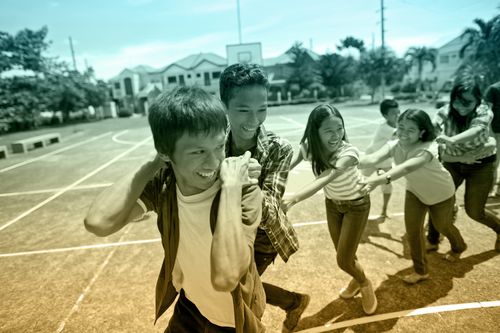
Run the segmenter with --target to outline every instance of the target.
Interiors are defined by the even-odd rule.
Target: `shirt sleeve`
[[[164,184],[165,184],[165,179],[173,172],[170,167],[161,168],[150,181],[146,185],[143,191],[139,197],[140,205],[146,208],[146,211],[153,211],[158,212],[160,205],[160,199]]]
[[[288,142],[280,142],[276,141],[271,143],[269,154],[266,164],[261,167],[264,174],[261,185],[262,193],[263,197],[262,218],[261,224],[265,226],[274,223],[280,223],[280,219],[281,201],[284,194],[292,157],[293,155],[293,150],[291,146]]]
[[[484,129],[488,130],[490,125],[493,118],[493,114],[489,107],[484,104],[480,104],[476,110],[476,116],[472,119],[470,127],[480,127]]]
[[[435,115],[433,119],[433,123],[438,133],[443,133],[444,131],[444,126],[448,113],[449,105],[447,104],[440,108]]]

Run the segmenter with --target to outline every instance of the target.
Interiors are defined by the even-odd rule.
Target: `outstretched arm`
[[[374,175],[358,183],[366,185],[368,190],[373,190],[376,186],[387,183],[387,177],[390,177],[391,180],[395,180],[399,178],[403,177],[412,172],[418,169],[427,163],[431,161],[432,157],[431,153],[427,151],[422,151],[421,153],[392,168],[387,172],[380,175]]]
[[[247,152],[243,155],[238,157],[231,157],[224,160],[221,165],[220,176],[222,182],[220,199],[216,224],[211,247],[211,277],[214,288],[219,291],[232,291],[245,273],[246,273],[251,262],[253,247],[253,242],[261,216],[262,198],[259,190],[254,194],[252,206],[253,210],[248,221],[243,221],[243,216],[249,215],[242,210],[242,194],[243,186],[249,183],[256,185],[257,180],[248,178],[248,167],[251,153]],[[249,234],[254,236],[251,240]]]
[[[371,167],[381,162],[390,157],[391,157],[390,146],[386,144],[383,146],[378,150],[370,154],[367,154],[360,157],[359,162],[359,168],[362,169]]]
[[[312,182],[293,195],[288,198],[283,200],[282,207],[285,212],[289,210],[293,206],[297,203],[306,199],[310,197],[325,186],[334,179],[347,169],[356,165],[358,160],[353,157],[347,156],[339,159],[334,167],[330,169],[324,171]]]
[[[158,155],[154,159],[145,163],[136,171],[124,177],[107,188],[96,197],[92,203],[86,216],[84,222],[85,228],[89,231],[101,237],[107,236],[123,228],[129,221],[142,215],[144,210],[137,204],[137,200],[141,194],[148,181],[152,179],[154,174],[165,164]]]

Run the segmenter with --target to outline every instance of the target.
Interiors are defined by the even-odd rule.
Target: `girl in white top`
[[[425,216],[427,209],[437,229],[449,239],[452,248],[445,257],[448,261],[456,261],[466,248],[464,241],[457,228],[452,223],[453,210],[455,199],[455,187],[451,175],[442,165],[438,159],[438,145],[434,140],[436,136],[434,127],[426,112],[418,109],[408,109],[398,118],[397,131],[397,140],[391,141],[376,152],[360,159],[360,167],[369,167],[392,156],[396,165],[383,175],[375,175],[361,182],[366,185],[366,189],[370,190],[381,184],[388,184],[393,180],[402,177],[406,177],[405,214],[405,225],[409,240],[410,248],[415,272],[403,278],[405,282],[412,284],[429,278],[425,253],[423,230]]]
[[[364,178],[357,167],[359,156],[358,150],[347,142],[343,118],[337,109],[328,104],[323,104],[316,107],[311,113],[302,139],[299,153],[292,161],[291,168],[295,167],[302,160],[310,160],[317,179],[300,191],[283,201],[282,206],[285,212],[298,202],[308,198],[320,189],[324,187],[326,209],[329,232],[337,252],[337,262],[340,268],[353,277],[348,285],[340,291],[340,297],[345,298],[351,298],[361,291],[363,311],[368,314],[375,313],[377,306],[377,300],[371,282],[367,279],[361,266],[356,257],[356,251],[362,234],[367,222],[370,208],[370,197],[359,182]]]

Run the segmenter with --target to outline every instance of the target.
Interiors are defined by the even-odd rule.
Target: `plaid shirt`
[[[464,143],[458,144],[452,147],[444,145],[440,145],[440,149],[447,154],[451,156],[460,156],[466,153],[483,147],[488,140],[489,136],[489,129],[493,116],[492,112],[487,105],[482,104],[477,107],[470,124],[468,128],[479,127],[483,130],[473,139]],[[460,133],[456,125],[450,116],[448,114],[450,105],[446,105],[439,109],[434,119],[434,123],[437,129],[439,130],[447,136],[451,137]]]
[[[258,131],[256,150],[252,153],[252,157],[256,159],[262,167],[259,179],[259,185],[262,191],[263,197],[262,218],[259,228],[263,229],[267,235],[273,246],[282,259],[286,262],[292,254],[298,250],[298,243],[297,234],[281,208],[281,201],[284,193],[293,153],[293,149],[289,142],[279,137],[274,133],[266,131],[262,124]],[[230,130],[226,144],[226,156],[234,156],[231,152],[231,142],[232,138]]]

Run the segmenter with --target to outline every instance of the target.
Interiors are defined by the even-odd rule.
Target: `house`
[[[459,36],[446,43],[437,49],[436,67],[434,71],[431,64],[427,62],[424,64],[422,74],[422,80],[424,83],[430,83],[433,90],[439,90],[448,82],[454,78],[456,72],[462,63],[462,59],[459,54],[467,39]],[[415,82],[418,78],[418,73],[416,65],[414,65],[405,77],[405,81],[410,81]]]
[[[167,66],[160,71],[163,85],[163,89],[169,90],[179,85],[197,85],[201,86],[206,90],[212,93],[217,93],[219,88],[219,79],[222,72],[227,65],[227,59],[213,53],[201,53],[188,56]]]

